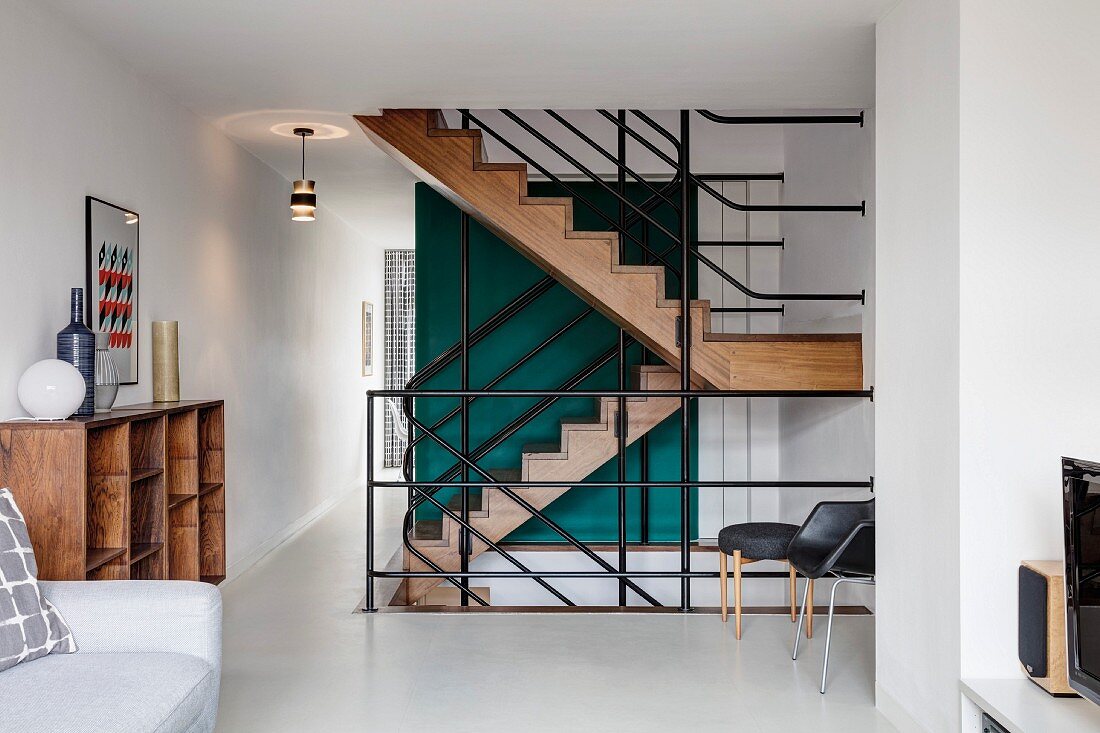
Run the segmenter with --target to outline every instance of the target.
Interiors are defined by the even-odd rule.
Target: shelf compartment
[[[198,504],[199,516],[199,560],[201,576],[224,576],[226,571],[225,554],[225,505],[224,486],[199,496]]]
[[[130,564],[132,565],[161,550],[164,544],[158,542],[156,543],[138,543],[131,546],[130,553]]]
[[[118,423],[87,430],[87,488],[85,496],[85,541],[88,546],[83,554],[85,562],[84,576],[91,579],[124,579],[128,577],[128,567],[123,556],[130,539],[129,425],[125,423]],[[123,548],[123,552],[105,559],[93,548]]]
[[[174,580],[198,580],[200,576],[199,541],[199,502],[196,496],[189,496],[190,500],[174,505],[169,514],[168,577]]]
[[[129,567],[129,578],[137,580],[160,580],[165,579],[164,558],[165,553],[161,551],[163,545],[158,544],[149,552],[147,547],[141,546],[144,554],[136,560],[132,560]]]
[[[204,483],[219,483],[224,482],[224,425],[223,416],[224,412],[222,404],[198,409],[199,474],[199,482]]]
[[[220,482],[209,482],[200,484],[199,491],[199,496],[204,495],[212,491],[222,488],[223,484]]]
[[[189,501],[197,498],[197,494],[168,494],[167,499],[168,509],[172,510]]]
[[[155,468],[162,472],[165,464],[165,418],[162,414],[154,417],[135,420],[130,423],[130,465],[132,477]]]
[[[131,578],[130,570],[130,566],[126,561],[125,552],[115,558],[93,569],[85,572],[85,580],[92,581],[123,580]]]
[[[154,467],[149,467],[145,468],[135,468],[131,474],[131,483],[136,483],[153,477],[162,475],[164,472],[164,468]]]
[[[180,412],[168,413],[167,418],[165,440],[166,474],[166,488],[170,494],[197,494],[199,485],[199,442],[198,412],[195,408]]]
[[[102,548],[97,548],[89,547],[86,551],[86,573],[89,573],[106,564],[111,561],[124,555],[126,551],[126,547]]]

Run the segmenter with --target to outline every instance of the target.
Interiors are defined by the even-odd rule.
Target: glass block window
[[[404,389],[415,372],[415,250],[385,250],[384,335],[385,343],[384,366],[385,389]],[[406,444],[397,434],[391,413],[387,408],[384,414],[384,466],[389,467],[400,467]],[[406,434],[408,430],[407,421],[401,416],[402,432]]]

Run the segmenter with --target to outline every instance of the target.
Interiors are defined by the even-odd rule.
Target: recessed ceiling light
[[[345,128],[330,124],[320,123],[302,123],[279,123],[269,128],[272,133],[282,136],[292,138],[298,135],[296,130],[306,128],[313,130],[313,140],[327,140],[343,138],[349,135],[349,131]]]

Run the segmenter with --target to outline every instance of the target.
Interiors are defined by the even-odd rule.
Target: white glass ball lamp
[[[84,400],[86,384],[78,369],[69,363],[55,359],[47,359],[35,363],[26,370],[19,380],[17,390],[19,400],[25,410],[34,418],[40,420],[64,420],[76,412]]]

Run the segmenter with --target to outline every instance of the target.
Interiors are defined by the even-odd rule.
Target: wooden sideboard
[[[220,583],[225,576],[224,403],[220,400],[141,404],[115,407],[111,412],[53,422],[17,421],[0,422],[0,487],[10,487],[26,520],[41,578],[50,580],[183,579]]]

